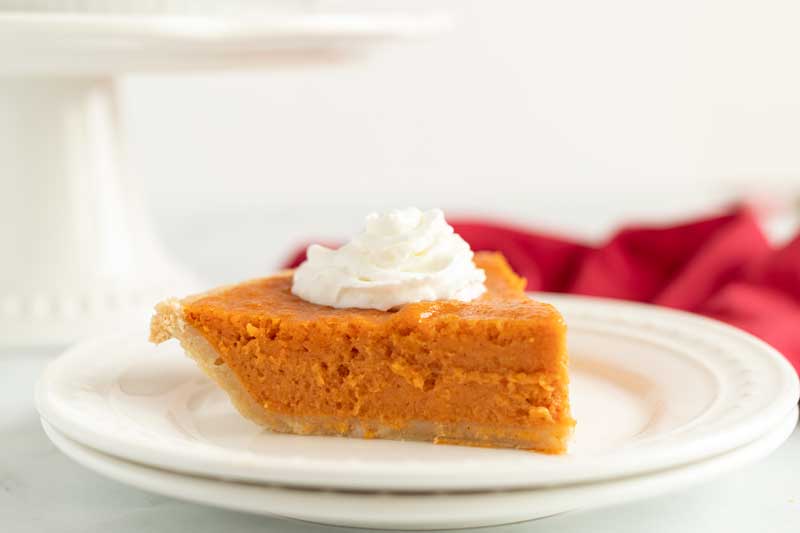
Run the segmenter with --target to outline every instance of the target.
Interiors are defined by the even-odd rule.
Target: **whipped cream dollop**
[[[485,272],[475,266],[471,249],[446,221],[443,212],[437,208],[423,212],[415,207],[378,214],[374,213],[367,216],[364,230],[339,249],[331,249],[318,245],[310,245],[307,250],[307,260],[300,265],[294,273],[292,293],[308,302],[339,308],[365,308],[387,310],[412,302],[447,299],[470,301],[485,292]]]

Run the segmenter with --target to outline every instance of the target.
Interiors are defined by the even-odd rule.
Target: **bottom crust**
[[[245,418],[274,432],[308,435],[337,436],[421,441],[472,446],[529,449],[547,453],[562,453],[565,441],[572,432],[572,424],[554,428],[552,424],[538,428],[532,428],[484,426],[470,423],[440,423],[418,420],[409,422],[402,427],[390,426],[377,421],[329,416],[303,416],[272,412],[254,400],[231,369],[219,359],[218,353],[199,331],[184,321],[181,303],[174,298],[157,305],[151,325],[150,341],[158,344],[172,338],[176,338],[188,356],[194,360],[202,370],[228,394],[233,405]]]

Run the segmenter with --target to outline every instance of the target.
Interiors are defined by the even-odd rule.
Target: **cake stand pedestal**
[[[110,333],[132,322],[145,325],[151,306],[162,297],[197,289],[195,279],[171,259],[156,240],[126,165],[113,76],[138,71],[262,66],[290,61],[315,62],[333,57],[342,58],[389,38],[429,34],[445,28],[448,20],[440,15],[287,13],[235,16],[72,14],[66,13],[0,14],[0,260],[0,346],[64,344],[89,334]]]

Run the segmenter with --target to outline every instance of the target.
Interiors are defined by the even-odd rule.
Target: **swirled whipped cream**
[[[389,211],[382,214],[374,213],[367,216],[364,230],[343,246],[335,250],[318,245],[310,245],[307,250],[307,260],[300,265],[294,273],[292,293],[308,302],[339,308],[365,308],[387,310],[413,302],[446,299],[469,301],[481,295],[485,290],[485,272],[473,264],[473,253],[468,245],[445,220],[443,212],[437,208],[422,212],[416,208]]]

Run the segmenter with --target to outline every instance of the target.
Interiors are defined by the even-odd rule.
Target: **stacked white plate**
[[[157,347],[147,344],[144,331],[134,336],[99,339],[75,347],[50,364],[38,384],[37,401],[45,430],[56,446],[79,463],[108,477],[160,494],[226,508],[332,524],[378,528],[425,529],[483,526],[532,519],[572,510],[623,502],[683,487],[762,458],[779,446],[796,427],[799,388],[797,374],[781,355],[761,341],[735,328],[690,314],[644,305],[574,296],[537,295],[559,307],[569,324],[573,408],[578,424],[569,453],[563,456],[407,442],[294,436],[269,433],[241,418],[225,397],[173,343]]]

